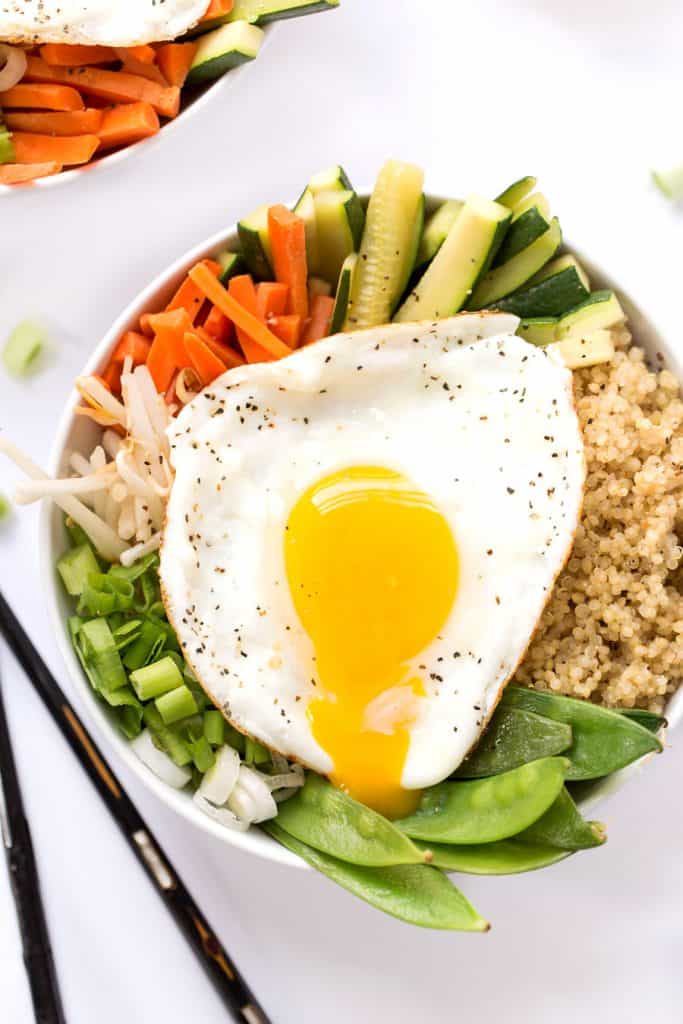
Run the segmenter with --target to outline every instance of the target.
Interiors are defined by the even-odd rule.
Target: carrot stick
[[[133,331],[128,331],[123,334],[116,347],[111,357],[111,362],[122,364],[127,357],[131,358],[134,366],[142,364],[146,362],[151,347],[149,339],[143,335]]]
[[[203,327],[206,333],[219,343],[224,345],[232,340],[233,332],[233,327],[232,323],[216,306],[212,306],[204,322]]]
[[[256,286],[257,308],[257,312],[260,318],[265,321],[271,315],[279,315],[284,314],[287,302],[288,290],[288,286],[279,282],[262,282]]]
[[[10,131],[17,131],[34,132],[62,136],[85,134],[97,134],[103,119],[103,111],[90,109],[59,112],[47,111],[22,111],[5,113],[4,120],[7,127]]]
[[[40,178],[60,173],[63,169],[61,164],[53,161],[49,161],[45,163],[31,164],[6,164],[0,166],[0,185],[12,185],[30,182]]]
[[[141,44],[135,46],[117,49],[117,53],[121,56],[123,54],[130,56],[143,63],[152,64],[155,62],[156,54],[152,46],[145,44]]]
[[[318,294],[312,303],[310,318],[303,334],[302,345],[307,345],[328,336],[335,302],[334,297]]]
[[[149,338],[153,338],[154,332],[150,323],[150,318],[151,314],[145,313],[140,316],[139,323],[139,327],[140,333]]]
[[[40,57],[47,63],[54,66],[80,66],[113,62],[117,60],[115,49],[105,46],[70,44],[44,44],[40,49]]]
[[[251,275],[245,274],[232,277],[228,284],[228,294],[252,315],[258,317],[257,294]],[[273,357],[260,345],[252,339],[248,333],[239,326],[235,325],[237,340],[248,362],[255,362],[270,361]]]
[[[19,132],[14,132],[12,138],[17,162],[28,164],[44,163],[52,161],[66,165],[77,165],[87,163],[98,149],[100,139],[94,135],[85,135],[65,137]]]
[[[192,324],[186,310],[180,309],[149,315],[149,324],[154,333],[154,339],[147,360],[147,365],[159,391],[165,391],[173,371],[191,365],[183,342],[184,334],[192,329]]]
[[[302,317],[292,314],[276,316],[269,317],[267,323],[270,330],[286,344],[292,349],[298,346],[301,333]]]
[[[206,297],[212,302],[240,329],[270,355],[276,358],[281,358],[289,354],[291,350],[266,328],[257,316],[234,299],[204,265],[198,264],[189,271],[189,275],[202,290]],[[233,285],[238,278],[232,278],[230,284]]]
[[[226,371],[226,365],[195,333],[189,332],[184,335],[184,344],[192,365],[200,378],[204,387]]]
[[[190,278],[186,276],[167,305],[166,312],[170,312],[181,309],[186,311],[192,323],[194,323],[206,298],[202,291]],[[207,259],[202,262],[214,276],[218,277],[221,270],[220,266],[217,262]]]
[[[116,53],[122,64],[121,70],[127,73],[145,78],[158,84],[163,87],[167,87],[168,83],[158,67],[155,63],[140,58],[136,56],[134,51],[139,48],[117,48]],[[152,53],[154,57],[153,49]]]
[[[154,135],[160,130],[159,118],[155,110],[148,102],[141,102],[126,104],[121,104],[104,111],[101,126],[97,133],[99,137],[102,149],[110,149],[115,147],[128,145]]]
[[[176,333],[182,336],[187,331],[192,330],[192,322],[186,309],[182,307],[177,307],[173,309],[167,309],[160,313],[148,314],[146,316],[150,330],[155,334],[163,330]]]
[[[308,313],[308,302],[307,283],[308,275],[306,258],[305,225],[303,219],[292,213],[283,204],[268,208],[268,223],[274,267],[277,280],[289,286],[288,312],[306,317]]]
[[[0,93],[0,108],[34,108],[61,111],[73,111],[86,109],[82,98],[77,90],[70,86],[50,84],[32,84],[24,82]]]
[[[168,84],[180,88],[184,85],[198,47],[197,43],[189,42],[187,43],[168,43],[160,45],[157,49],[157,62],[160,70]]]
[[[230,346],[213,339],[203,328],[199,328],[195,331],[211,351],[221,359],[227,368],[233,368],[240,365],[244,365],[245,361],[243,356]]]
[[[28,56],[25,77],[27,82],[50,83],[76,86],[79,91],[101,97],[116,102],[147,102],[161,115],[172,118],[178,114],[180,99],[180,89],[173,87],[163,87],[144,78],[119,71],[113,71],[91,67],[63,68],[53,67],[38,58]]]
[[[121,380],[122,366],[111,362],[103,373],[101,380],[112,393],[117,395],[121,395]]]

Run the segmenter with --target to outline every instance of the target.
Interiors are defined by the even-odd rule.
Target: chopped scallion
[[[114,616],[110,616],[109,621],[118,651],[120,651],[127,647],[139,637],[141,628],[141,620],[135,619],[125,621],[113,628],[113,622]]]
[[[245,744],[244,759],[246,764],[261,764],[267,762],[270,758],[269,750],[251,737],[245,737]]]
[[[95,687],[106,699],[110,693],[126,685],[127,677],[111,631],[106,620],[101,617],[80,623],[79,635],[83,643],[83,655],[88,664]]]
[[[167,656],[158,661],[131,672],[130,681],[139,699],[144,701],[152,699],[182,688],[182,677],[177,665],[173,659]],[[196,711],[196,705],[189,713]],[[169,721],[164,715],[164,719],[168,725]]]
[[[0,522],[1,522],[9,517],[11,513],[11,505],[9,501],[5,496],[0,493]]]
[[[106,698],[107,702],[114,708],[114,716],[121,730],[128,739],[133,739],[141,733],[142,727],[143,706],[137,698],[130,687],[127,686],[109,693]]]
[[[197,770],[203,773],[209,770],[213,765],[215,758],[212,748],[206,737],[202,735],[195,741],[190,744],[190,748],[195,766]]]
[[[683,162],[673,167],[662,169],[653,169],[652,176],[655,183],[663,194],[673,201],[677,201],[683,199]]]
[[[153,704],[146,704],[143,709],[143,719],[149,730],[156,745],[167,753],[178,766],[182,767],[192,762],[192,756],[189,747],[177,733],[165,725],[159,712]]]
[[[204,736],[212,746],[222,746],[225,741],[225,721],[221,712],[213,709],[204,712],[203,721]]]
[[[81,526],[69,517],[65,517],[65,527],[69,536],[72,546],[76,546],[89,542],[88,536]]]
[[[131,610],[134,597],[134,588],[132,584],[124,580],[120,580],[103,573],[97,571],[88,575],[84,584],[78,608],[79,614],[86,612],[92,615],[101,615],[106,616],[116,612]]]
[[[124,664],[130,671],[134,671],[155,660],[159,657],[164,646],[166,637],[162,625],[149,619],[142,620],[138,636],[127,650],[123,658]]]
[[[80,596],[84,590],[91,574],[99,574],[99,566],[93,550],[87,542],[71,549],[58,560],[57,569],[68,593],[73,596]],[[95,612],[95,614],[103,614],[103,612]]]
[[[155,705],[166,725],[172,724],[197,712],[197,705],[193,694],[186,685],[182,685],[158,697],[155,701]]]
[[[20,377],[28,375],[36,368],[38,359],[45,346],[46,340],[46,334],[42,327],[32,321],[26,320],[19,324],[10,334],[2,350],[2,359],[6,369],[11,375]]]

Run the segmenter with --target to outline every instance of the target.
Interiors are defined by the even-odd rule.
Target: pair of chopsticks
[[[166,855],[153,836],[4,598],[0,591],[0,631],[37,693],[110,812],[133,852],[172,915],[178,927],[194,951],[234,1020],[247,1024],[270,1024],[269,1020],[188,891]],[[25,815],[0,688],[0,818],[35,1013],[37,1024],[66,1024],[40,893],[39,879],[27,820]]]

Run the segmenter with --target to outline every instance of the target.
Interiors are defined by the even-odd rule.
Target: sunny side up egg
[[[580,511],[584,478],[583,447],[573,403],[571,374],[558,359],[512,335],[518,321],[507,314],[467,314],[434,324],[393,325],[324,340],[275,363],[257,364],[227,372],[181,412],[170,432],[175,471],[161,553],[161,578],[167,611],[189,662],[207,692],[237,728],[332,779],[359,800],[395,818],[416,807],[420,790],[449,776],[477,740],[527,646],[556,578],[570,550]]]
[[[208,0],[1,0],[0,5],[0,40],[28,44],[56,43],[119,46],[130,46],[180,37],[198,22],[208,8]]]

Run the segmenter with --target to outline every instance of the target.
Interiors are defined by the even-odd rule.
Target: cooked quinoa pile
[[[612,362],[575,372],[576,405],[584,437],[587,473],[583,512],[570,558],[558,581],[515,681],[612,706],[639,707],[660,711],[683,677],[683,407],[677,380],[669,370],[654,372],[647,368],[642,350],[632,343],[625,327],[616,335],[617,352]]]

